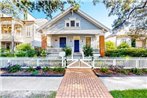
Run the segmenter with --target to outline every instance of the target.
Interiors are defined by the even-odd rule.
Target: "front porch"
[[[47,49],[48,54],[56,54],[56,56],[61,52],[63,48],[68,47],[70,47],[72,49],[72,53],[71,58],[77,57],[78,58],[84,58],[83,47],[86,45],[88,45],[92,47],[94,51],[94,53],[101,55],[99,56],[104,56],[104,51],[105,47],[104,42],[104,37],[103,35],[91,34],[67,34],[69,35],[65,34],[54,34],[50,35],[42,35],[42,47],[43,49]]]

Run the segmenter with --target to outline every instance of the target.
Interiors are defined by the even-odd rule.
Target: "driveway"
[[[147,90],[147,76],[141,76],[137,77],[100,77],[100,78],[108,89],[109,91],[112,90],[119,90],[134,89],[142,89],[146,88]]]
[[[16,91],[27,90],[43,91],[57,91],[58,88],[63,77],[0,77],[0,91],[14,91],[18,90]]]

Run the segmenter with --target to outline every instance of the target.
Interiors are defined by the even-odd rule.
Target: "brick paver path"
[[[66,73],[63,79],[57,92],[57,94],[56,98],[113,98],[110,94],[107,89],[98,77],[95,75],[91,69],[85,68],[87,69],[66,69]]]

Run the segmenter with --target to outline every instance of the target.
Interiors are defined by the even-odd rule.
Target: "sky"
[[[93,5],[93,3],[88,1],[84,1],[84,0],[80,3],[80,9],[92,17],[106,26],[111,29],[112,29],[112,26],[113,22],[116,18],[116,16],[112,16],[108,17],[109,12],[108,9],[106,9],[105,5],[102,3],[98,3],[97,5]],[[39,12],[36,11],[32,12],[32,15],[36,18],[46,18],[46,16],[43,12]],[[54,12],[53,17],[59,14],[60,12],[59,11],[55,13]]]

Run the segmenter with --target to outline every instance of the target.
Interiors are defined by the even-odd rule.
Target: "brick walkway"
[[[87,68],[85,69],[66,69],[66,73],[63,79],[57,92],[57,94],[56,98],[113,98],[108,91],[99,78],[95,75],[91,69],[87,69]]]

